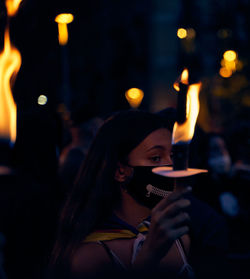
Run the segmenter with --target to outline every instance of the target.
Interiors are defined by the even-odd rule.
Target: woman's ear
[[[133,169],[130,167],[119,162],[118,161],[117,167],[115,173],[115,180],[119,182],[123,182],[126,181],[127,177],[131,176],[132,174]]]

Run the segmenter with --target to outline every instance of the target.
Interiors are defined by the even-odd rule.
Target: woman
[[[173,123],[165,115],[164,119],[159,115],[141,111],[123,111],[116,114],[106,121],[99,130],[83,165],[74,188],[67,201],[62,212],[58,237],[53,254],[53,266],[62,273],[57,277],[76,278],[83,278],[97,276],[103,276],[103,272],[118,271],[130,271],[151,272],[160,271],[170,276],[193,278],[193,270],[188,261],[189,255],[194,263],[201,257],[195,258],[197,248],[216,248],[218,256],[220,251],[218,243],[213,239],[215,235],[221,240],[221,221],[214,212],[202,204],[198,204],[201,216],[196,213],[197,201],[189,196],[190,188],[174,189],[174,182],[166,178],[153,175],[151,170],[154,166],[171,165],[171,134]],[[191,215],[194,215],[194,220],[198,225],[192,225]],[[193,243],[193,237],[199,241]],[[209,233],[203,233],[204,228]],[[209,228],[213,223],[213,229]],[[204,215],[207,220],[203,220]]]

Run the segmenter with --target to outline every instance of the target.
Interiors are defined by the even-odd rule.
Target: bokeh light
[[[39,105],[43,105],[47,104],[48,99],[47,98],[45,95],[41,95],[38,97],[38,101],[37,101]]]
[[[71,23],[73,21],[74,17],[72,14],[68,13],[64,13],[56,16],[55,21],[56,22],[58,23],[58,36],[59,44],[62,45],[66,45],[68,41],[68,31],[67,24]]]
[[[60,23],[64,23],[68,24],[70,23],[74,20],[74,16],[70,13],[63,13],[58,15],[57,15],[55,19],[55,22]]]
[[[137,88],[131,88],[125,92],[125,96],[129,104],[132,108],[138,108],[140,105],[144,96],[144,92],[141,89]]]
[[[233,72],[225,67],[221,67],[219,72],[221,76],[225,78],[229,78],[232,74],[232,73]]]
[[[181,39],[183,39],[187,37],[187,30],[183,28],[179,28],[177,32],[177,36]]]
[[[235,51],[231,50],[228,50],[224,52],[223,56],[225,60],[230,61],[234,61],[237,57],[237,53]]]

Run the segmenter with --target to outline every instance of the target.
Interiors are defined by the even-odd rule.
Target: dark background
[[[197,124],[203,133],[219,133],[224,136],[233,162],[243,161],[246,166],[250,165],[249,159],[250,141],[249,132],[250,114],[249,53],[250,1],[246,0],[215,1],[175,0],[170,1],[134,0],[123,1],[111,0],[87,1],[23,0],[16,16],[11,19],[10,26],[11,41],[19,50],[22,56],[22,64],[13,88],[13,93],[17,106],[17,139],[13,149],[11,165],[15,171],[9,176],[1,175],[1,230],[5,236],[4,254],[7,278],[16,278],[17,274],[22,274],[20,278],[39,278],[43,273],[53,241],[57,213],[63,194],[57,179],[58,159],[62,150],[71,140],[65,121],[68,117],[74,121],[83,122],[94,116],[104,116],[121,109],[130,108],[123,94],[128,88],[137,87],[143,90],[145,95],[140,108],[155,112],[170,106],[176,106],[176,93],[172,86],[184,67],[189,68],[191,83],[200,80],[203,84],[200,96],[201,108]],[[227,180],[229,190],[242,200],[244,214],[237,218],[229,218],[229,222],[233,224],[232,251],[235,255],[236,268],[245,268],[243,263],[249,260],[250,247],[248,238],[241,232],[246,231],[245,225],[249,218],[248,198],[249,194],[249,171],[242,176]],[[220,63],[224,50],[232,49],[236,51],[243,67],[229,78],[224,78],[219,75]],[[58,31],[54,18],[61,12],[72,12],[75,20],[68,25],[69,41],[65,47],[59,46],[57,37]],[[6,25],[6,13],[4,1],[0,0],[0,41],[3,48],[3,36]],[[176,33],[179,27],[192,28],[196,31],[196,37],[192,40],[177,38]],[[37,100],[42,93],[48,97],[48,103],[43,106],[38,105]],[[205,188],[201,198],[205,197],[210,188]],[[199,145],[201,153],[204,148]]]

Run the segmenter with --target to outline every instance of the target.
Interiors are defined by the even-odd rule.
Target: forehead
[[[146,152],[154,148],[161,147],[166,149],[170,149],[171,147],[171,137],[172,137],[171,133],[168,129],[164,128],[161,128],[154,131],[147,136],[136,148],[131,151],[131,154],[137,152]]]

